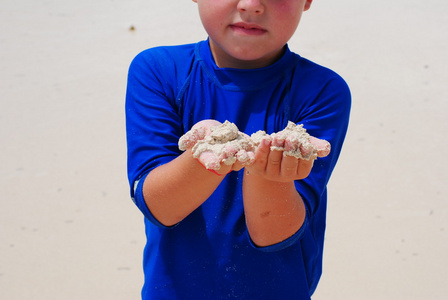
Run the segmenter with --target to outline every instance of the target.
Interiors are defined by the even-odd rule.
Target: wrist
[[[259,186],[269,186],[273,185],[286,187],[289,186],[295,186],[295,179],[291,178],[284,178],[277,176],[270,176],[266,174],[257,172],[246,168],[244,172],[244,176],[245,180],[249,180],[254,182],[255,183]]]

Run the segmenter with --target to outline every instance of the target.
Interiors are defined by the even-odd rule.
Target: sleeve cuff
[[[158,227],[163,228],[172,228],[178,225],[176,224],[172,226],[166,226],[157,220],[153,215],[147,206],[143,196],[143,184],[148,174],[148,173],[143,176],[137,181],[135,181],[133,186],[134,190],[133,196],[132,200],[147,219],[153,224]]]
[[[282,250],[289,247],[294,244],[302,238],[304,234],[308,227],[308,213],[306,213],[305,219],[302,225],[298,231],[293,235],[285,240],[275,244],[263,247],[257,246],[252,240],[249,235],[249,240],[251,245],[255,248],[263,252],[274,252]]]

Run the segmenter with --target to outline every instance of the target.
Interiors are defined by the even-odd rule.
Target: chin
[[[270,53],[264,53],[256,55],[256,53],[250,53],[252,54],[241,55],[235,58],[241,61],[242,61],[253,64],[258,64],[266,66],[271,64],[277,60],[278,59],[278,55],[273,55]]]
[[[262,60],[270,55],[266,53],[259,53],[255,50],[251,49],[247,49],[249,50],[236,51],[233,53],[230,54],[236,59],[244,61],[253,61]]]

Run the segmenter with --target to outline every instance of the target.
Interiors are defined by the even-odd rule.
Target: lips
[[[267,30],[256,24],[252,24],[240,22],[230,25],[230,27],[235,31],[243,34],[252,35],[258,35],[263,34],[268,31]]]

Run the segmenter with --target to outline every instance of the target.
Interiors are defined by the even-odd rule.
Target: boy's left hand
[[[289,140],[279,140],[275,139],[264,139],[260,144],[255,154],[255,162],[250,166],[246,167],[248,174],[261,176],[268,180],[279,182],[289,182],[295,180],[300,180],[308,177],[312,169],[315,159],[312,158],[308,160],[303,159],[299,159],[293,156],[285,155],[282,153],[298,146]],[[328,142],[312,137],[310,137],[309,141],[317,150],[317,157],[326,157],[329,153],[327,146]],[[272,150],[271,147],[286,149],[284,151]],[[301,151],[308,151],[305,149],[301,149]]]

